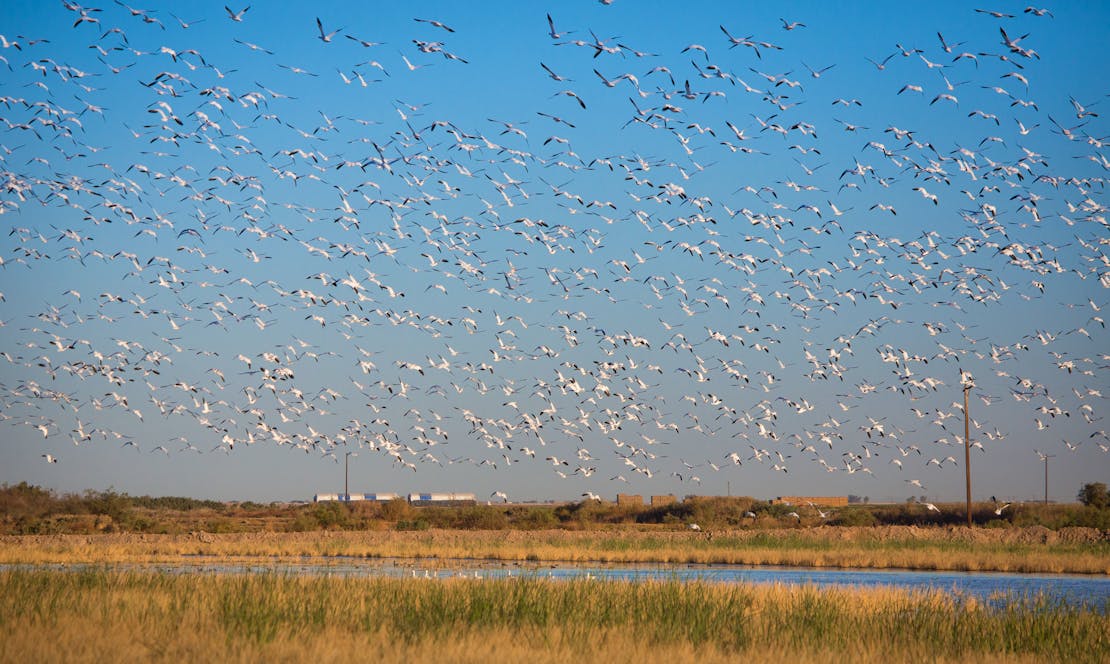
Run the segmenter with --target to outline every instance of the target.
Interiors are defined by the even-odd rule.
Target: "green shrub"
[[[535,530],[555,528],[558,524],[558,521],[552,508],[544,507],[531,507],[529,508],[521,508],[514,510],[510,517],[513,526],[519,528],[527,530]]]
[[[117,528],[130,521],[132,512],[132,503],[127,495],[118,493],[111,489],[99,492],[86,491],[83,501],[88,512],[92,514],[109,516]]]
[[[860,509],[846,508],[836,513],[830,521],[830,525],[839,526],[873,526],[877,524],[878,520],[873,512],[868,509]]]
[[[1077,500],[1086,506],[1100,509],[1110,507],[1110,494],[1105,483],[1097,482],[1085,484],[1078,493]]]
[[[507,528],[510,520],[502,508],[476,506],[461,508],[456,523],[456,528],[471,530],[501,530]]]
[[[339,502],[322,502],[314,505],[312,514],[320,528],[325,529],[333,528],[340,529],[348,525],[350,515],[346,505]]]
[[[410,518],[412,513],[412,508],[408,501],[403,498],[396,498],[381,505],[379,512],[380,518],[389,521],[397,521]]]
[[[287,530],[291,532],[306,532],[316,530],[319,524],[313,516],[306,512],[300,512],[295,518],[287,527]]]
[[[127,497],[132,506],[150,509],[160,509],[176,511],[188,511],[200,509],[207,509],[222,511],[226,509],[226,504],[218,501],[169,496],[161,497],[142,496],[140,497]]]

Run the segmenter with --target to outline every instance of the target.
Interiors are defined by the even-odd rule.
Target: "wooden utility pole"
[[[1043,457],[1045,469],[1044,490],[1044,503],[1047,504],[1048,502],[1048,460],[1056,455],[1047,455],[1046,453]]]
[[[972,527],[971,486],[970,457],[969,422],[969,392],[972,386],[970,382],[965,382],[963,389],[964,398],[965,448],[966,497],[966,504],[967,526]]]
[[[349,459],[353,452],[345,452],[345,473],[344,496],[344,500],[348,503],[350,502],[349,485]]]

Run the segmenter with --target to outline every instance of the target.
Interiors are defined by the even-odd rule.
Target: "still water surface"
[[[55,569],[78,570],[87,568],[154,571],[179,574],[213,573],[218,574],[266,573],[370,577],[443,579],[461,577],[484,579],[519,577],[637,581],[664,580],[797,585],[855,587],[890,587],[914,590],[939,590],[977,598],[991,604],[1001,604],[1009,600],[1042,597],[1050,602],[1090,607],[1110,614],[1110,577],[1105,576],[890,570],[836,569],[727,565],[512,563],[461,560],[435,561],[405,559],[367,560],[350,558],[326,559],[308,559],[298,562],[195,562],[176,564],[121,564],[105,566],[72,565]],[[23,566],[0,565],[0,569]]]

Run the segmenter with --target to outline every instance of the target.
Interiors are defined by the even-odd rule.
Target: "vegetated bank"
[[[550,505],[484,505],[449,507],[415,507],[402,500],[385,503],[282,505],[231,504],[180,498],[138,498],[112,492],[59,497],[36,487],[22,485],[0,489],[0,563],[174,561],[196,556],[253,557],[347,556],[368,559],[400,557],[534,561],[702,563],[1027,572],[1110,573],[1110,507],[1027,504],[1012,506],[999,514],[991,504],[975,505],[976,528],[963,527],[962,505],[941,505],[939,514],[918,504],[848,506],[831,513],[807,506],[777,505],[748,498],[704,498],[653,508],[632,508],[594,501]]]

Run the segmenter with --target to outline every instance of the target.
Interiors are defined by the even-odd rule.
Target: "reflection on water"
[[[1102,576],[1023,574],[984,572],[950,572],[890,570],[834,569],[716,565],[521,563],[457,560],[376,559],[335,558],[326,560],[308,559],[301,562],[277,562],[255,563],[239,562],[183,563],[45,566],[0,565],[0,569],[29,568],[76,571],[92,567],[128,571],[138,570],[180,574],[224,574],[267,573],[367,577],[444,579],[455,578],[497,579],[515,577],[636,581],[663,580],[797,585],[855,587],[890,587],[915,590],[940,590],[972,597],[993,604],[1004,600],[1041,597],[1049,601],[1078,606],[1085,605],[1103,612],[1110,612],[1110,577]]]

